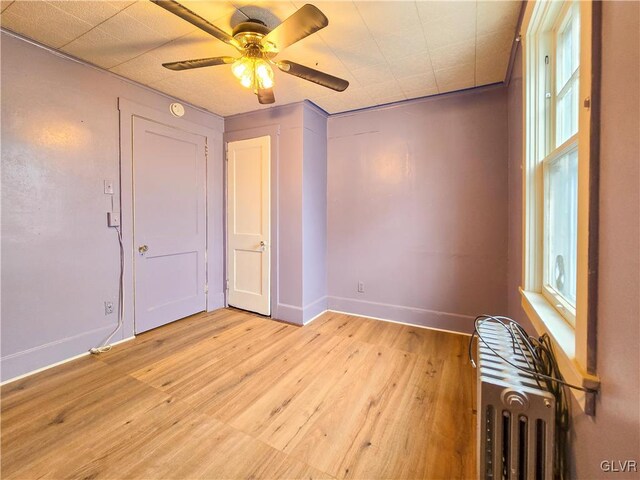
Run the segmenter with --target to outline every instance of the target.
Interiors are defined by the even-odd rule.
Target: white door
[[[206,309],[206,259],[206,143],[204,137],[153,122],[145,119],[134,117],[133,122],[134,233],[135,323],[136,333],[143,332]]]
[[[266,136],[248,140],[229,142],[227,152],[227,241],[228,305],[270,316],[270,137]]]

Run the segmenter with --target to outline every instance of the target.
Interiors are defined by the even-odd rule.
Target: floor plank
[[[1,387],[2,411],[2,478],[80,478],[351,479],[433,479],[474,478],[475,469],[474,373],[466,358],[467,337],[454,334],[329,312],[305,327],[292,326],[232,309],[196,315],[151,331],[98,356],[82,358]]]

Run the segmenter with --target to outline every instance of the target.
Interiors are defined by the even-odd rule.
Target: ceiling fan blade
[[[310,4],[306,4],[294,13],[268,34],[264,37],[263,42],[269,42],[275,45],[276,49],[279,51],[325,27],[328,25],[328,19],[318,8]]]
[[[260,104],[271,104],[275,103],[275,98],[274,93],[272,88],[268,88],[270,89],[258,89],[257,92],[258,99]]]
[[[209,34],[222,41],[240,50],[241,48],[237,41],[230,35],[195,13],[174,0],[150,0],[154,3],[177,16],[185,20]]]
[[[296,76],[339,92],[344,91],[349,86],[349,82],[345,80],[328,74],[287,60],[277,62],[276,64],[281,71]]]
[[[220,57],[214,57],[181,61],[165,63],[161,65],[169,70],[179,71],[204,67],[235,63],[236,58],[225,56]]]

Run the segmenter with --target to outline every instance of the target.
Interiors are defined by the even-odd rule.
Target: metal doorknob
[[[139,253],[143,254],[148,251],[148,246],[146,245],[142,245],[141,247],[140,245],[138,249]]]
[[[265,247],[266,245],[267,244],[263,241],[260,241],[260,245],[261,247]]]

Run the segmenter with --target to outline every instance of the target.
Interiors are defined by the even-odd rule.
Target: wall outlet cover
[[[358,283],[357,289],[358,293],[364,293],[364,282],[360,281]]]
[[[108,224],[109,227],[115,227],[120,226],[120,217],[118,212],[107,212],[107,216]]]
[[[109,301],[105,301],[104,303],[105,311],[105,315],[109,315],[113,313],[114,311],[114,306],[113,302]]]

